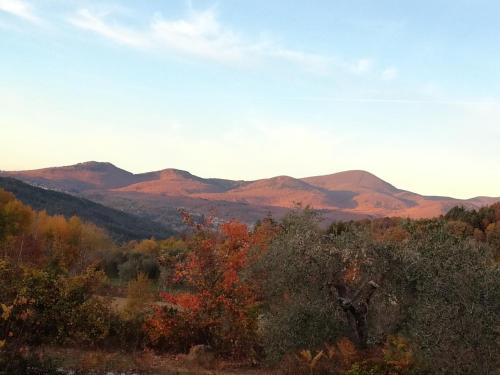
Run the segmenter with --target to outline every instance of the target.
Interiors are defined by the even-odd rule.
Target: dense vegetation
[[[68,218],[75,215],[100,227],[106,229],[114,240],[120,242],[148,238],[152,237],[159,238],[166,238],[173,235],[174,231],[160,224],[148,219],[135,216],[125,212],[107,207],[89,200],[64,193],[45,189],[33,186],[12,178],[0,177],[0,188],[13,193],[22,202],[30,206],[36,210],[43,210],[52,215],[62,215]]]
[[[268,217],[252,228],[235,221],[215,225],[209,221],[199,224],[184,214],[184,219],[191,229],[181,237],[162,240],[149,239],[118,245],[101,229],[76,217],[51,216],[23,204],[11,194],[0,189],[0,373],[50,373],[57,365],[57,358],[40,355],[41,349],[52,345],[96,350],[153,351],[159,353],[184,353],[202,345],[219,359],[235,361],[285,374],[494,374],[498,367],[498,328],[500,305],[499,248],[500,204],[474,211],[454,207],[445,217],[428,220],[388,219],[333,223],[327,230],[321,229],[319,214],[307,208],[295,208],[279,223]]]

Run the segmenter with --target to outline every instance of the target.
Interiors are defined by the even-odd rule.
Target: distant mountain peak
[[[91,161],[85,161],[87,162],[83,162],[75,164],[75,166],[109,166],[116,167],[115,165],[109,162]]]
[[[159,171],[159,173],[162,176],[179,176],[187,178],[198,178],[195,176],[188,171],[172,168],[169,168]]]
[[[370,172],[363,170],[350,170],[327,175],[303,178],[302,180],[312,185],[324,188],[338,190],[357,190],[368,189],[380,192],[395,192],[399,190],[391,184],[383,180]]]
[[[242,189],[247,189],[255,187],[261,188],[278,189],[284,189],[288,188],[297,189],[307,189],[311,187],[305,182],[299,179],[284,175],[280,176],[272,177],[267,179],[263,179],[249,182],[247,184],[243,185]]]
[[[111,163],[107,162],[88,161],[71,165],[59,167],[54,167],[23,171],[4,172],[3,175],[18,178],[32,184],[69,192],[79,192],[91,189],[111,188],[128,185],[135,182],[135,176],[131,173],[117,167]]]
[[[171,208],[190,207],[197,213],[202,207],[224,211],[230,216],[238,214],[242,217],[249,217],[270,207],[274,210],[283,210],[299,202],[325,211],[337,217],[350,217],[362,215],[379,216],[430,217],[442,214],[454,205],[461,204],[473,207],[479,207],[500,200],[495,198],[479,197],[468,200],[461,200],[445,197],[434,197],[424,196],[399,189],[366,170],[352,170],[320,176],[308,177],[299,179],[284,175],[251,181],[237,181],[212,178],[202,178],[184,170],[169,168],[157,171],[135,174],[119,168],[108,162],[88,161],[70,166],[40,169],[31,171],[1,172],[2,175],[15,177],[41,187],[96,197],[105,197],[122,209],[131,209],[139,207],[151,201],[153,211],[166,202],[170,202]],[[122,199],[141,202],[138,206],[132,203],[119,203]]]
[[[106,171],[115,170],[126,171],[122,169],[109,162],[88,161],[86,162],[78,163],[74,165],[70,166],[67,167],[71,168],[80,169],[84,169],[94,171]]]
[[[75,164],[78,165],[113,165],[112,163],[108,162],[104,162],[92,160],[93,161],[87,161]]]

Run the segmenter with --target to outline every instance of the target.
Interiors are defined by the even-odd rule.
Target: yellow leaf
[[[310,351],[311,350],[303,350],[299,352],[299,353],[303,360],[309,363],[312,359],[312,355]]]
[[[2,304],[0,305],[3,311],[2,315],[2,319],[5,320],[9,319],[11,313],[12,307],[9,307],[4,304]]]
[[[320,351],[312,360],[310,364],[311,369],[312,368],[316,368],[315,367],[317,363],[321,358],[324,354],[323,351]]]

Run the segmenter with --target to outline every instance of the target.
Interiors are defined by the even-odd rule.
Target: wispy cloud
[[[221,23],[213,8],[201,11],[190,10],[188,16],[177,19],[166,19],[160,15],[156,15],[146,27],[142,28],[121,25],[110,18],[108,14],[99,14],[83,8],[69,18],[69,22],[75,26],[98,34],[115,42],[133,47],[165,50],[177,54],[220,63],[245,66],[262,63],[268,61],[285,61],[300,67],[307,71],[321,74],[325,74],[337,70],[358,74],[367,74],[373,69],[373,60],[366,58],[348,62],[342,62],[330,56],[307,52],[285,46],[268,37],[249,38]]]
[[[34,13],[34,10],[31,4],[23,0],[0,0],[0,11],[16,16],[33,23],[40,23],[41,19]]]
[[[147,36],[140,32],[135,31],[128,28],[106,22],[103,17],[95,14],[86,9],[81,9],[73,16],[69,18],[69,22],[75,26],[101,35],[118,43],[135,47],[143,47],[147,46],[148,42]]]
[[[266,47],[266,43],[261,41],[253,42],[245,42],[242,37],[231,30],[222,26],[218,21],[215,14],[212,10],[207,10],[202,12],[193,12],[189,18],[169,21],[158,17],[151,24],[152,37],[169,49],[186,54],[195,56],[206,59],[222,62],[243,62],[247,56],[253,53],[260,54]]]

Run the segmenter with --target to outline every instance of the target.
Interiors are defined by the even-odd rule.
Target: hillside
[[[107,207],[89,200],[64,193],[45,189],[29,185],[21,181],[11,178],[0,177],[0,188],[13,193],[19,200],[37,210],[44,210],[52,215],[59,214],[68,217],[76,215],[83,219],[107,230],[110,235],[117,241],[126,241],[153,237],[158,238],[165,238],[174,234],[174,231],[160,224],[147,219],[138,217],[122,211]]]
[[[307,177],[299,179],[288,176],[280,176],[252,181],[238,181],[223,179],[198,177],[186,171],[171,168],[158,171],[136,174],[123,170],[109,163],[87,162],[70,166],[24,171],[1,172],[2,175],[14,177],[35,185],[75,194],[112,207],[168,225],[180,225],[177,209],[182,208],[196,215],[210,215],[223,219],[236,218],[249,223],[269,213],[279,217],[288,209],[298,203],[311,206],[322,211],[328,220],[391,216],[418,218],[434,217],[446,213],[452,206],[461,205],[471,208],[476,208],[499,201],[500,198],[480,197],[464,200],[447,197],[426,196],[400,189],[368,172],[360,170],[347,171],[321,176]]]
[[[136,179],[142,181],[122,187],[113,189],[117,191],[130,192],[140,192],[154,194],[163,194],[173,196],[187,196],[198,193],[214,193],[226,191],[240,184],[236,181],[217,179],[204,179],[193,175],[189,172],[175,169],[166,169],[159,171],[146,173],[135,175]]]
[[[302,180],[312,185],[324,188],[330,190],[340,190],[359,191],[363,190],[374,191],[382,193],[394,193],[399,191],[399,189],[368,172],[360,170],[355,170],[351,171],[346,171],[328,175],[302,178]]]
[[[140,177],[117,167],[110,163],[106,163],[91,161],[68,166],[48,168],[34,170],[20,171],[13,173],[3,173],[9,175],[30,183],[30,184],[68,192],[77,193],[92,189],[109,189],[117,187],[129,185],[140,181]]]

